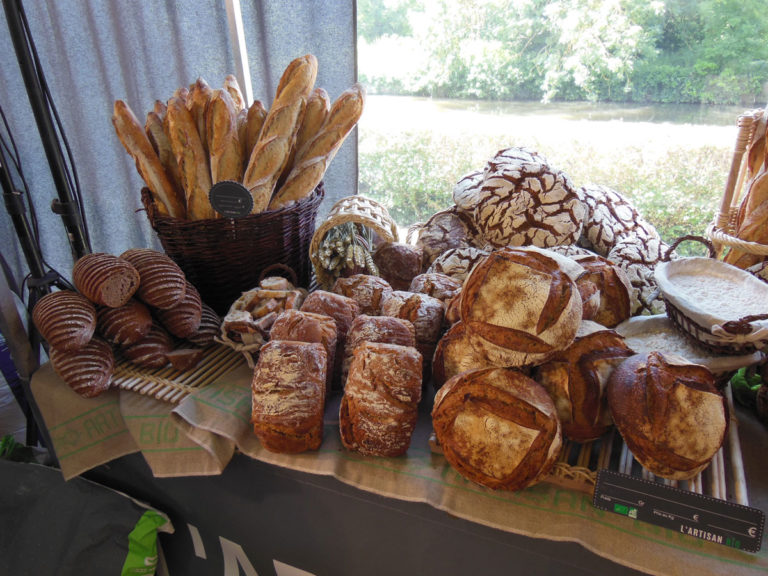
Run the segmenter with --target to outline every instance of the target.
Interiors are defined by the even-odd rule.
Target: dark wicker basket
[[[148,189],[142,190],[142,199],[150,224],[157,234],[166,253],[181,267],[187,278],[199,291],[204,302],[221,315],[225,315],[231,304],[244,292],[257,286],[265,269],[276,264],[286,266],[294,272],[299,287],[309,288],[312,276],[312,267],[309,256],[310,245],[315,229],[315,221],[319,206],[325,196],[322,182],[311,196],[287,207],[235,219],[224,218],[189,221],[158,214]]]

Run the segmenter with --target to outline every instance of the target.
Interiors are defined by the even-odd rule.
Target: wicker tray
[[[170,403],[178,403],[189,394],[211,383],[218,378],[245,363],[244,357],[239,353],[226,346],[217,344],[206,347],[203,359],[194,369],[182,372],[174,369],[170,366],[152,370],[144,369],[121,358],[117,357],[113,379],[113,385],[120,389],[131,391]]]
[[[746,153],[754,138],[756,127],[762,116],[768,112],[762,109],[757,109],[740,115],[737,120],[737,137],[733,152],[730,169],[727,177],[723,196],[716,217],[706,230],[707,235],[713,243],[718,253],[722,255],[726,248],[738,250],[750,254],[768,257],[768,245],[743,240],[735,236],[736,220],[745,187],[746,164]]]
[[[189,221],[160,215],[155,208],[148,190],[142,190],[142,199],[150,222],[167,254],[181,267],[187,278],[200,292],[202,300],[223,316],[241,293],[254,287],[259,283],[263,269],[278,264],[287,266],[296,273],[297,285],[306,288],[311,284],[312,270],[309,255],[310,243],[314,234],[316,214],[324,196],[324,190],[322,182],[311,196],[289,206],[236,219],[224,218]]]
[[[341,199],[334,204],[329,211],[325,220],[315,231],[310,246],[310,257],[318,284],[322,289],[329,289],[335,278],[321,265],[319,255],[320,244],[329,230],[344,223],[351,222],[361,225],[375,232],[381,242],[398,242],[398,228],[385,207],[376,201],[360,195],[353,195]]]

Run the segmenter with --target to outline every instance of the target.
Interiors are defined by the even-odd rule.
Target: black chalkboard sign
[[[239,183],[234,181],[222,181],[215,184],[209,191],[209,199],[214,210],[222,216],[230,218],[239,218],[247,216],[251,213],[254,204],[253,199],[249,191]]]

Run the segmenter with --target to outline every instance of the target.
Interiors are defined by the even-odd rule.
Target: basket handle
[[[279,271],[290,275],[289,279],[294,286],[296,286],[298,281],[297,275],[293,269],[289,266],[285,264],[280,263],[276,263],[270,265],[263,269],[259,276],[259,284],[267,277],[274,272],[279,270]]]
[[[670,244],[662,259],[663,261],[668,262],[672,254],[675,250],[682,242],[691,240],[701,242],[708,250],[710,258],[716,258],[716,251],[711,241],[704,237],[697,235],[685,235],[678,238]]]
[[[753,328],[750,324],[750,322],[768,319],[768,314],[760,314],[758,315],[749,315],[737,320],[724,322],[721,327],[724,330],[730,334],[737,335],[746,335],[751,333]]]

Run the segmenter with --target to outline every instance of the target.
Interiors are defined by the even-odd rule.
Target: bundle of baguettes
[[[752,136],[745,153],[745,175],[744,194],[739,205],[734,228],[734,235],[741,240],[763,244],[768,244],[768,136],[766,129],[768,111],[763,110],[761,116],[756,119]],[[724,259],[726,262],[745,269],[766,259],[765,256],[747,252],[734,248],[727,253]]]
[[[115,101],[112,121],[117,134],[149,190],[160,214],[182,219],[197,220],[217,217],[208,196],[211,186],[221,181],[235,181],[247,188],[253,199],[253,213],[281,208],[310,195],[320,182],[335,155],[360,118],[364,107],[365,89],[357,82],[332,102],[326,90],[315,86],[318,62],[314,55],[308,54],[291,61],[281,76],[271,107],[267,109],[260,99],[247,105],[236,77],[228,74],[221,89],[212,89],[202,77],[188,87],[181,87],[165,102],[158,100],[147,114],[144,126],[128,105],[122,100]]]

